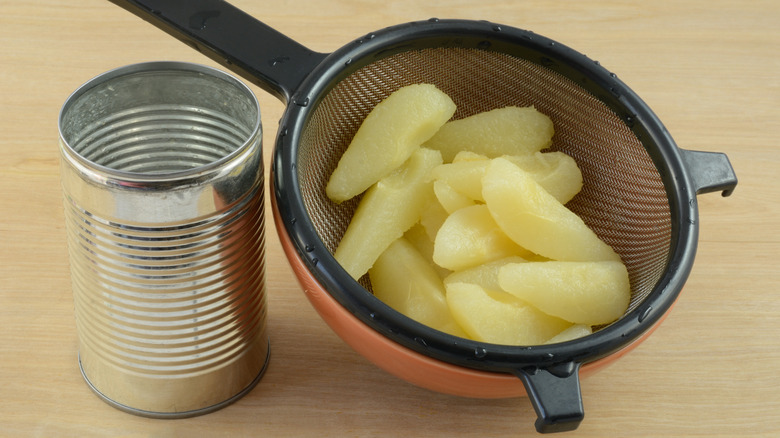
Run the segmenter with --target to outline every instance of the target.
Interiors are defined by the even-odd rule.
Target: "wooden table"
[[[780,33],[780,3],[775,1],[580,2],[548,1],[501,2],[329,1],[273,2],[238,0],[234,4],[314,50],[329,52],[364,34],[393,24],[432,17],[484,19],[531,30],[578,49],[616,73],[654,109],[682,148],[727,152],[740,180],[730,199],[713,194],[699,197],[701,220],[699,248],[694,270],[677,304],[663,325],[640,347],[610,367],[582,382],[586,419],[574,436],[723,436],[780,436],[780,274],[776,264],[780,253]],[[185,436],[532,436],[534,413],[527,399],[475,400],[432,393],[396,379],[352,351],[321,321],[303,295],[281,251],[272,222],[268,220],[268,280],[272,361],[260,385],[238,402],[210,415],[180,420],[153,420],[123,413],[102,402],[85,386],[76,363],[77,346],[59,180],[57,114],[70,92],[94,75],[122,65],[153,60],[180,60],[216,65],[200,54],[107,1],[74,2],[39,0],[23,2],[0,1],[0,32],[0,246],[0,436]],[[258,88],[265,124],[265,155],[268,162],[283,104]]]

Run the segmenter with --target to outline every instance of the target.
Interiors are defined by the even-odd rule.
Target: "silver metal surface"
[[[207,67],[183,63],[148,63],[128,66],[100,75],[79,88],[64,104],[59,118],[62,180],[81,368],[87,382],[103,398],[121,409],[149,416],[174,417],[210,412],[250,390],[264,370],[269,351],[266,327],[263,179],[260,112],[254,93],[234,77]]]

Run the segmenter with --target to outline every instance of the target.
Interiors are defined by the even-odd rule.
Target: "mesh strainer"
[[[510,376],[526,390],[539,417],[535,425],[540,432],[575,429],[583,417],[578,371],[618,356],[646,337],[672,306],[692,266],[698,231],[697,193],[716,191],[731,194],[737,180],[725,154],[680,150],[656,116],[636,94],[602,66],[570,48],[531,32],[486,22],[436,19],[399,25],[367,35],[328,55],[312,52],[225,3],[212,1],[181,2],[123,1],[115,2],[185,41],[288,103],[280,125],[272,168],[275,214],[280,238],[311,302],[333,329],[361,353],[403,378],[433,389],[464,395],[502,396],[467,386],[502,387]],[[602,238],[614,248],[627,265],[633,292],[630,305],[624,317],[584,338],[560,344],[525,347],[487,344],[454,337],[424,326],[390,309],[372,295],[367,277],[355,282],[332,257],[357,205],[357,199],[337,205],[327,199],[323,187],[362,120],[375,105],[401,86],[422,82],[434,84],[453,98],[458,108],[455,119],[507,105],[534,106],[554,121],[553,149],[569,154],[578,162],[584,177],[584,188],[569,205]]]

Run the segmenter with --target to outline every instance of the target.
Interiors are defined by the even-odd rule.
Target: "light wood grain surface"
[[[586,419],[572,437],[637,436],[720,436],[780,436],[780,220],[780,2],[772,1],[491,1],[289,1],[235,0],[236,5],[312,49],[327,53],[366,33],[390,25],[429,17],[483,19],[528,29],[576,48],[616,73],[652,107],[682,148],[727,152],[740,180],[730,199],[712,193],[698,198],[701,218],[699,248],[694,269],[677,304],[665,322],[645,343],[610,367],[582,382]],[[268,280],[272,360],[262,382],[248,395],[227,408],[205,416],[180,420],[153,420],[122,413],[99,400],[83,382],[76,363],[77,346],[60,189],[57,120],[59,108],[73,89],[97,74],[122,65],[153,60],[177,60],[216,65],[198,53],[107,1],[79,1],[0,1],[0,294],[0,436],[60,437],[65,436],[301,436],[533,436],[533,411],[527,399],[478,400],[442,395],[420,389],[385,373],[351,350],[321,321],[304,297],[283,255],[272,222],[268,220]],[[263,112],[267,164],[283,104],[255,87]]]

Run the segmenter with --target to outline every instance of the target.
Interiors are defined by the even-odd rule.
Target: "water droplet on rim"
[[[268,60],[268,62],[269,66],[273,67],[278,65],[281,64],[285,63],[290,60],[290,57],[286,56],[279,56]]]
[[[638,318],[638,322],[642,322],[649,316],[653,309],[652,307],[648,307],[640,314]]]
[[[481,347],[477,347],[474,351],[474,356],[479,359],[485,358],[487,354],[487,350],[486,349]]]
[[[197,30],[203,30],[207,27],[207,23],[210,19],[218,17],[220,15],[220,11],[214,10],[208,10],[204,11],[200,11],[192,15],[189,20],[189,28]],[[156,16],[160,14],[157,10]]]

